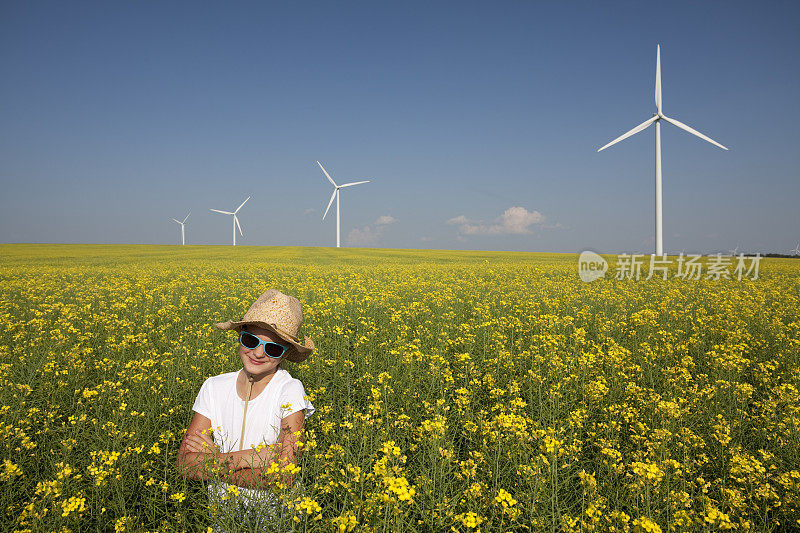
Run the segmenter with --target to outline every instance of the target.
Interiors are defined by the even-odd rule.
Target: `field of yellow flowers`
[[[800,527],[800,260],[764,259],[758,280],[601,280],[584,284],[577,276],[577,255],[240,247],[1,245],[0,250],[0,494],[2,531],[206,531],[212,521],[205,485],[178,476],[175,457],[199,387],[207,377],[239,368],[236,337],[212,328],[214,322],[240,316],[263,290],[274,286],[304,302],[306,332],[319,348],[308,360],[289,369],[304,385],[318,411],[307,422],[302,466],[303,492],[282,495],[285,510],[275,530],[338,532],[361,531],[777,531]],[[248,524],[230,521],[227,530],[250,530]]]

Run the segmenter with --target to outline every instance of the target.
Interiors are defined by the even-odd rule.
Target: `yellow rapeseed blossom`
[[[634,533],[662,533],[661,527],[656,523],[650,519],[646,517],[640,517],[635,519],[632,524]]]
[[[63,502],[61,506],[62,510],[61,516],[66,517],[73,513],[79,515],[83,513],[86,509],[85,502],[85,498],[73,496]]]
[[[480,516],[472,511],[460,514],[455,517],[463,526],[469,529],[475,529],[485,520]]]
[[[127,531],[127,527],[131,521],[129,517],[124,516],[119,518],[114,521],[114,529],[115,533],[121,533]]]
[[[4,481],[8,481],[15,477],[22,476],[23,474],[22,469],[16,464],[7,459],[3,459],[3,468],[0,472],[0,480]]]
[[[334,525],[339,533],[346,533],[350,532],[354,530],[358,524],[356,517],[351,513],[346,514],[332,519],[333,526]]]

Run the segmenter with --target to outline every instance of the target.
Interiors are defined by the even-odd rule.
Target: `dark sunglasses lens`
[[[243,332],[240,337],[240,341],[242,345],[249,349],[255,349],[259,344],[259,339],[255,336],[247,332]]]
[[[284,348],[278,344],[270,343],[264,345],[264,350],[267,355],[274,358],[280,357],[283,354]]]

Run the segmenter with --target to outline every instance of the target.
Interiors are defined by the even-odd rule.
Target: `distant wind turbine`
[[[657,45],[657,59],[655,85],[655,103],[658,111],[651,118],[600,148],[598,152],[643,130],[655,123],[656,127],[655,148],[656,153],[655,164],[655,254],[659,256],[663,255],[662,224],[662,182],[661,159],[661,139],[660,124],[662,120],[670,123],[698,137],[727,151],[729,149],[677,120],[666,116],[662,112],[662,104],[660,62],[660,45]]]
[[[367,183],[371,180],[348,183],[341,185],[342,186],[337,185],[318,160],[318,164],[331,184],[335,187],[324,215],[322,219],[324,220],[333,202],[334,198],[336,199],[336,209],[337,213],[336,218],[336,246],[340,248],[340,216],[339,191],[343,188],[365,183]]]
[[[224,214],[228,214],[233,216],[233,246],[237,245],[236,244],[236,230],[238,226],[239,233],[243,236],[243,233],[236,214],[250,198],[249,195],[240,205],[234,212],[223,211],[214,209],[210,209],[211,211],[220,213]]]
[[[181,222],[174,218],[171,219],[176,223],[180,224],[181,228],[182,245],[185,245],[185,225],[186,221],[191,213],[191,210]]]
[[[798,243],[796,247],[792,251],[792,253],[796,255],[800,255],[800,243]]]
[[[733,250],[729,250],[730,255],[732,256],[736,256],[738,252],[738,243],[737,245]]]

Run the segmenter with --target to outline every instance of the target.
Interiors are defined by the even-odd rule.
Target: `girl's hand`
[[[198,430],[197,430],[192,434],[187,434],[184,440],[185,445],[187,450],[191,452],[198,453],[208,454],[210,455],[219,453],[219,448],[213,441],[211,437]]]

